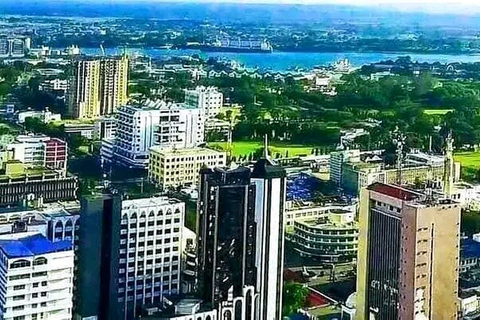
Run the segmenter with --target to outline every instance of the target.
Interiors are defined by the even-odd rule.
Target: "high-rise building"
[[[201,171],[199,200],[198,207],[198,242],[197,246],[199,270],[199,289],[206,301],[217,307],[223,300],[227,300],[231,287],[235,296],[240,295],[244,286],[254,285],[256,281],[255,258],[255,188],[250,179],[250,168],[242,168],[227,170],[218,168],[212,169],[205,169]]]
[[[196,108],[200,109],[206,118],[212,118],[219,114],[223,105],[223,94],[214,87],[209,87],[199,86],[192,90],[185,90],[185,103],[187,107],[192,108]]]
[[[193,148],[204,142],[204,121],[203,116],[198,109],[185,109],[181,105],[160,101],[153,103],[148,103],[142,106],[132,106],[128,105],[121,108],[116,116],[116,129],[114,137],[103,141],[101,152],[102,158],[108,161],[116,162],[134,168],[140,168],[144,169],[148,167],[149,149],[153,146],[158,146],[162,148]]]
[[[29,232],[0,235],[0,284],[1,288],[0,292],[1,318],[6,320],[27,319],[51,319],[66,320],[72,318],[72,298],[74,263],[74,255],[71,242],[67,241],[50,242],[43,235]]]
[[[267,320],[273,320],[282,319],[283,264],[284,254],[284,214],[286,199],[286,173],[281,167],[274,165],[268,160],[262,159],[255,164],[252,174],[252,181],[255,186],[255,214],[256,230],[255,263],[257,271],[255,288],[259,294],[259,310],[255,310],[255,315],[254,319]]]
[[[110,58],[101,60],[100,65],[99,99],[100,101],[100,116],[112,114],[120,107],[124,105],[128,102],[127,94],[128,80],[128,58],[125,56],[114,59]]]
[[[121,319],[118,315],[119,307],[117,302],[119,253],[121,208],[121,199],[119,195],[97,196],[82,199],[79,223],[80,227],[77,233],[78,237],[78,248],[76,252],[76,262],[74,308],[74,320],[80,320],[94,319],[105,320]]]
[[[203,298],[217,308],[221,307],[222,303],[233,297],[245,297],[240,308],[235,305],[232,319],[249,319],[270,320],[281,319],[282,286],[283,280],[284,233],[283,215],[285,199],[285,170],[273,165],[267,160],[261,160],[256,163],[252,173],[247,167],[232,169],[205,169],[201,171],[199,200],[198,205],[198,237],[197,244],[199,292],[203,292]],[[248,287],[253,287],[255,291],[245,290]],[[257,298],[258,304],[252,303]]]
[[[78,248],[78,270],[75,319],[89,319],[94,316],[100,319],[133,319],[139,316],[142,306],[161,302],[164,296],[174,296],[179,294],[181,277],[180,263],[182,251],[182,241],[183,219],[185,212],[184,202],[168,198],[147,198],[122,201],[119,196],[102,196],[92,199],[84,199],[82,203]]]
[[[116,109],[127,103],[128,59],[125,55],[121,57],[109,58],[82,59],[74,62],[73,70],[73,74],[69,81],[68,90],[68,111],[69,115],[75,118],[86,119],[90,119],[114,113]]]
[[[447,198],[434,198],[430,192],[425,194],[413,191],[394,185],[376,183],[363,190],[361,194],[359,222],[360,226],[357,274],[357,309],[355,319],[457,319],[459,248],[460,205]]]

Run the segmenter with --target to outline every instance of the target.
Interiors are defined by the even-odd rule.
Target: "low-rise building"
[[[75,200],[78,187],[78,178],[67,173],[41,168],[27,169],[20,161],[10,161],[3,163],[3,168],[0,172],[0,206],[16,205],[29,201],[38,200],[44,202],[66,201]]]
[[[149,177],[151,181],[162,186],[163,188],[184,186],[189,185],[196,185],[198,181],[201,167],[222,167],[226,165],[226,153],[206,148],[174,149],[169,148],[167,149],[156,146],[150,149],[149,172]]]
[[[61,121],[61,114],[57,114],[53,113],[46,108],[44,111],[32,111],[34,110],[20,112],[17,114],[18,120],[16,121],[20,124],[26,123],[25,122],[28,117],[29,118],[34,118],[38,119],[44,123],[47,123],[55,121]]]
[[[66,123],[64,126],[65,133],[71,135],[79,135],[84,137],[90,140],[94,139],[95,135],[95,124],[93,123]]]
[[[51,138],[42,134],[37,135],[21,135],[16,138],[14,142],[8,145],[7,148],[12,160],[17,160],[23,163],[26,168],[34,168],[43,167],[54,170],[58,170],[64,174],[66,173],[67,165],[67,143],[64,141],[57,138]]]
[[[296,250],[303,256],[314,258],[324,263],[346,263],[355,261],[358,247],[358,224],[355,220],[355,212],[339,209],[334,209],[329,212],[327,216],[316,218],[305,218],[294,221],[293,232],[287,234],[287,238],[294,244]]]
[[[46,80],[42,82],[39,86],[39,90],[44,91],[51,93],[57,93],[63,96],[65,95],[68,89],[68,81],[66,80],[55,78],[57,79]]]
[[[321,204],[317,204],[312,202],[302,201],[287,201],[286,205],[285,214],[285,225],[287,229],[291,229],[293,227],[295,220],[308,219],[316,219],[328,216],[329,213],[336,210],[344,210],[355,213],[357,212],[357,203],[346,204],[334,203]]]

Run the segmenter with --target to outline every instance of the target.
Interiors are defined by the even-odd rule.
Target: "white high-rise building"
[[[256,281],[256,289],[259,295],[258,309],[256,311],[255,319],[268,320],[275,320],[282,319],[283,262],[284,256],[284,215],[286,199],[286,174],[284,169],[272,163],[267,159],[260,159],[255,165],[252,173],[251,180],[255,187],[256,256],[256,268],[257,272]]]
[[[0,288],[0,318],[6,320],[15,320],[19,319],[30,320],[48,319],[53,320],[72,320],[72,310],[73,304],[72,299],[74,264],[74,254],[71,241],[65,241],[51,242],[39,233],[17,233],[0,236]]]
[[[204,114],[206,118],[212,118],[219,114],[223,105],[223,94],[214,87],[209,87],[199,86],[192,90],[185,90],[185,103],[187,107],[192,108],[196,108],[201,109]]]
[[[150,102],[142,106],[126,106],[121,108],[116,117],[116,130],[114,138],[104,140],[102,147],[101,154],[103,159],[112,161],[124,164],[130,167],[141,168],[147,168],[148,164],[149,150],[152,146],[158,146],[162,148],[174,148],[179,149],[196,147],[204,142],[204,117],[200,110],[196,109],[185,109],[181,105],[160,101],[158,102]]]
[[[147,198],[122,201],[120,232],[118,282],[118,303],[127,314],[138,316],[139,306],[161,302],[164,296],[178,295],[180,291],[181,276],[180,263],[182,252],[182,237],[185,209],[185,204],[175,199],[162,197],[160,198]]]

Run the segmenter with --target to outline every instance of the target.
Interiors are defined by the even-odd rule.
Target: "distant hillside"
[[[397,12],[369,7],[339,6],[333,5],[304,5],[286,4],[282,5],[262,4],[239,4],[225,3],[221,4],[205,3],[191,3],[143,2],[122,0],[122,2],[111,1],[73,0],[0,0],[0,15],[22,15],[80,17],[117,17],[140,18],[152,18],[166,20],[173,20],[186,19],[191,20],[225,22],[282,24],[289,23],[301,24],[308,23],[363,23],[373,23],[410,26],[414,25],[429,26],[447,26],[458,27],[459,20],[463,28],[475,28],[480,26],[480,18],[472,16],[468,17],[451,14],[433,15],[418,13]]]

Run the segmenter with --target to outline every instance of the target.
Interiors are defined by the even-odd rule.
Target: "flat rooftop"
[[[358,223],[354,221],[348,222],[341,224],[335,224],[330,221],[327,219],[299,219],[294,222],[297,223],[302,224],[307,226],[313,228],[324,230],[342,230],[353,229],[358,227]]]
[[[414,191],[403,188],[399,186],[394,185],[390,185],[379,183],[375,183],[367,187],[368,190],[374,191],[391,197],[396,198],[401,200],[410,201],[421,198],[422,194],[418,193]]]
[[[159,146],[155,146],[150,149],[150,150],[159,154],[166,156],[178,156],[201,155],[211,155],[215,154],[216,155],[225,154],[225,152],[212,149],[196,147],[196,148],[177,149],[171,148],[163,148]]]
[[[11,234],[8,237],[0,238],[0,250],[9,258],[31,257],[39,255],[57,252],[68,251],[72,249],[72,245],[70,241],[64,241],[52,242],[47,239],[41,234],[36,234],[14,239]]]

